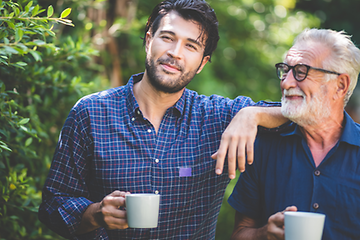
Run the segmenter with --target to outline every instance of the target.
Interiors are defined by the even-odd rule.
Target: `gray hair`
[[[306,29],[298,35],[294,41],[294,45],[303,42],[312,41],[319,42],[330,48],[331,56],[324,61],[322,67],[328,70],[334,71],[340,73],[347,73],[350,77],[350,85],[345,97],[344,102],[344,107],[345,107],[350,98],[357,83],[360,70],[360,49],[354,45],[354,44],[351,40],[351,36],[347,35],[344,31],[337,31],[325,29]],[[334,75],[327,74],[325,79],[328,80],[334,79]]]

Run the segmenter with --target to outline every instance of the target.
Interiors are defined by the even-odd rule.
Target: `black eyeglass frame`
[[[319,68],[312,67],[308,65],[304,64],[297,64],[293,66],[291,66],[285,63],[278,63],[276,64],[275,65],[276,69],[278,78],[282,81],[284,80],[284,78],[282,79],[280,75],[280,71],[279,69],[284,65],[288,67],[288,71],[286,72],[287,74],[290,70],[294,70],[292,72],[295,80],[299,82],[300,82],[306,79],[307,76],[310,69],[312,69],[326,73],[331,74],[341,75],[341,73],[339,73],[332,71],[327,70]],[[298,79],[296,75],[297,71],[296,68],[300,66],[304,66],[308,69],[307,70],[305,74],[305,77],[301,79]]]

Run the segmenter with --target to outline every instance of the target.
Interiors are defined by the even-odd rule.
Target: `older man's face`
[[[324,73],[316,70],[310,69],[307,78],[301,82],[295,80],[292,73],[289,72],[286,77],[281,83],[282,95],[282,106],[281,110],[283,115],[301,126],[318,124],[325,119],[330,117],[331,111],[330,99],[332,95],[332,93],[329,88],[330,82],[324,83]],[[329,50],[325,47],[318,43],[311,42],[307,44],[299,44],[292,47],[289,51],[284,62],[292,66],[300,63],[309,65],[309,66],[321,68],[322,66],[322,60],[329,56]]]

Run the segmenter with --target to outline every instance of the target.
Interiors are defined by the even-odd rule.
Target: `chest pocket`
[[[331,211],[329,218],[335,223],[331,228],[339,233],[343,236],[349,236],[349,239],[359,239],[360,233],[360,219],[359,221],[360,213],[360,188],[354,188],[354,187],[341,184],[337,184],[336,189],[336,200],[334,204],[335,211]]]

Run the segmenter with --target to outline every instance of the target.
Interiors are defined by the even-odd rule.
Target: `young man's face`
[[[146,36],[146,75],[153,86],[159,90],[168,93],[174,93],[181,90],[192,80],[195,75],[201,71],[209,59],[209,56],[203,57],[205,46],[205,38],[199,38],[201,31],[200,26],[196,22],[184,20],[177,12],[173,11],[161,18],[159,27],[153,36],[149,31]]]

